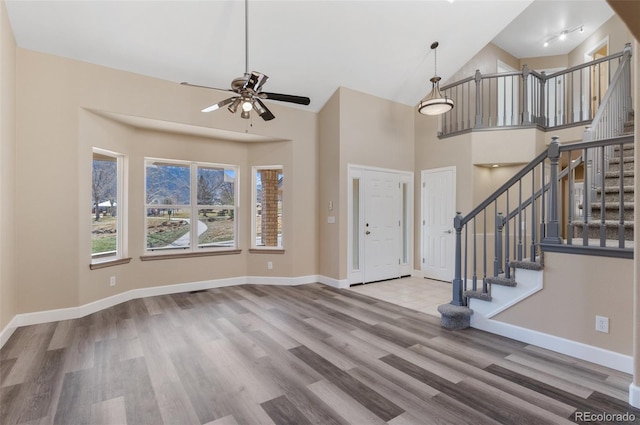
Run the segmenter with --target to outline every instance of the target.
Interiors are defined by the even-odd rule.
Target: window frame
[[[279,252],[283,252],[285,244],[284,231],[284,184],[283,187],[283,192],[281,202],[281,233],[279,239],[278,237],[279,243],[277,246],[272,246],[258,245],[257,242],[258,237],[257,232],[258,201],[257,198],[257,173],[261,170],[278,170],[280,174],[282,174],[284,182],[285,169],[283,165],[259,165],[257,166],[252,166],[252,179],[251,202],[251,252],[268,251]]]
[[[126,197],[125,170],[126,155],[96,147],[92,147],[92,160],[91,164],[92,176],[92,188],[93,186],[93,162],[96,154],[112,158],[114,158],[116,163],[116,198],[115,200],[117,209],[116,216],[116,247],[115,251],[104,252],[95,254],[91,251],[91,261],[90,266],[92,269],[107,265],[107,263],[115,263],[119,264],[127,262],[122,260],[127,259],[128,249],[126,224],[127,226],[127,221],[126,217],[127,211]],[[91,222],[91,235],[93,230],[93,216]],[[91,197],[93,209],[93,193]],[[93,246],[93,239],[90,244]]]
[[[144,235],[142,260],[148,260],[155,256],[159,259],[222,254],[239,252],[239,234],[238,215],[240,207],[240,169],[239,165],[170,159],[151,157],[144,157],[143,221]],[[149,209],[159,207],[156,205],[147,203],[147,171],[149,163],[161,163],[165,165],[171,165],[189,167],[189,204],[169,204],[171,208],[189,210],[189,246],[183,248],[169,247],[148,248],[148,231],[147,222]],[[234,239],[232,246],[199,246],[197,232],[198,214],[201,209],[233,209],[233,229]],[[198,172],[199,168],[216,168],[225,170],[233,170],[234,174],[233,199],[235,205],[198,205]]]

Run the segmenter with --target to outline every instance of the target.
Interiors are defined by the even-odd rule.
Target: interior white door
[[[371,282],[400,277],[401,217],[400,176],[394,173],[378,171],[366,171],[364,175],[365,185],[365,221],[363,229],[365,233],[364,242],[364,282]]]
[[[452,281],[454,273],[454,250],[455,234],[453,226],[453,222],[455,215],[455,167],[448,167],[439,169],[422,171],[422,271],[424,277],[439,280]]]

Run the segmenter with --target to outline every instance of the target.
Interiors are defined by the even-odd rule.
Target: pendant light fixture
[[[454,106],[453,100],[442,95],[439,88],[439,82],[441,79],[437,74],[437,61],[436,50],[439,45],[437,41],[430,46],[433,51],[434,49],[434,75],[430,80],[432,83],[432,91],[424,98],[420,102],[418,106],[418,110],[421,114],[430,115],[438,115],[450,111]]]

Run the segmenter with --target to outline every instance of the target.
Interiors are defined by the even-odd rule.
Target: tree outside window
[[[236,236],[236,190],[237,166],[178,161],[147,159],[146,164],[146,247],[147,251],[168,251],[172,250],[193,251],[204,249],[220,249],[237,247]]]
[[[122,257],[122,230],[123,220],[119,213],[119,208],[122,203],[123,188],[122,177],[122,169],[123,155],[94,148],[92,160],[92,204],[91,208],[92,222],[91,238],[92,244],[92,261],[99,261],[105,259]]]

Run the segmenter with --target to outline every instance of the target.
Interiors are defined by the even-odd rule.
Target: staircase
[[[601,228],[603,227],[605,246],[612,247],[618,246],[628,248],[633,248],[634,220],[634,144],[627,144],[621,147],[616,145],[612,151],[612,156],[608,161],[608,168],[604,175],[604,187],[598,187],[595,192],[595,200],[591,204],[591,219],[586,224],[583,217],[579,217],[570,224],[573,228],[572,244],[582,244],[585,238],[585,229],[588,246],[599,246],[601,242]],[[624,135],[632,135],[634,131],[634,112],[632,111],[624,125]],[[604,192],[604,204],[602,198]]]
[[[464,216],[459,211],[454,219],[455,239],[455,259],[451,302],[438,307],[444,328],[459,329],[470,326],[471,322],[480,323],[541,289],[545,252],[626,258],[633,258],[634,194],[634,116],[631,106],[631,48],[627,45],[619,57],[618,66],[581,142],[561,144],[555,135],[548,147],[477,206]],[[576,189],[581,183],[584,187],[580,195]]]

